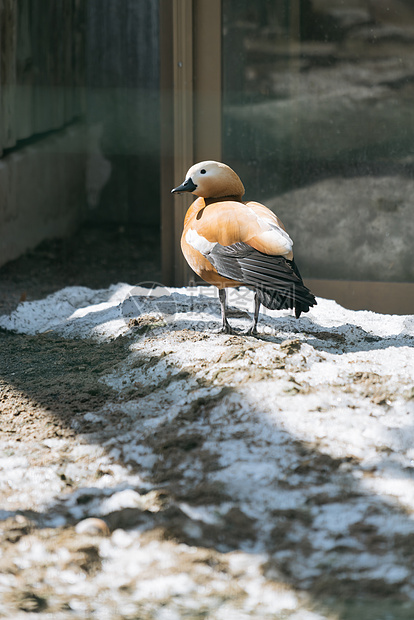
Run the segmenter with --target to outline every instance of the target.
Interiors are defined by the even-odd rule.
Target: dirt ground
[[[392,442],[404,420],[411,419],[413,388],[409,372],[393,377],[381,371],[381,359],[413,346],[411,335],[379,337],[345,323],[329,330],[306,318],[300,325],[291,316],[281,320],[280,333],[253,338],[213,334],[193,327],[187,299],[179,295],[174,301],[174,326],[153,316],[131,321],[122,335],[104,340],[67,338],[53,328],[33,336],[0,329],[1,501],[0,617],[53,619],[174,620],[181,618],[311,620],[411,620],[414,616],[412,508],[397,508],[369,489],[383,470],[411,480],[410,441],[406,441],[406,461]],[[48,242],[0,270],[1,314],[10,313],[21,300],[38,300],[69,285],[104,289],[117,282],[161,281],[156,231],[140,235],[136,231],[84,229],[70,240]],[[199,297],[198,318],[217,319],[218,307]],[[303,409],[304,439],[288,430]],[[369,437],[388,415],[383,443]],[[332,375],[333,364],[342,357],[350,363]],[[276,416],[273,425],[263,420],[265,415]],[[356,437],[346,438],[353,422]],[[270,327],[272,320],[261,317],[261,323]],[[375,352],[375,365],[370,360],[370,346]],[[365,443],[374,451],[364,455]],[[318,436],[317,424],[326,424]]]
[[[72,421],[78,412],[96,410],[106,401],[111,390],[97,380],[100,375],[110,370],[125,357],[126,343],[122,341],[96,348],[86,341],[72,341],[49,334],[30,336],[13,333],[0,329],[0,431],[3,439],[8,438],[29,445],[34,441],[39,446],[44,439],[71,438],[91,431],[91,425],[81,420],[75,432]],[[0,268],[0,315],[10,313],[23,301],[30,301],[44,297],[67,286],[86,286],[94,289],[107,287],[114,282],[161,281],[159,235],[156,229],[139,230],[102,226],[98,228],[85,226],[70,238],[49,240],[17,259]],[[34,528],[33,522],[24,516],[0,522],[2,545],[13,544]],[[37,612],[42,610],[42,599],[24,591],[11,596],[10,614],[14,616],[12,609]],[[37,460],[44,464],[48,458],[46,449],[37,453]],[[53,535],[53,540],[60,535],[59,528]]]
[[[70,421],[75,411],[92,410],[100,406],[108,396],[107,390],[97,381],[97,377],[115,365],[125,354],[125,344],[119,343],[96,350],[88,342],[80,340],[73,342],[47,334],[33,337],[0,330],[1,419],[3,433],[30,435],[38,439],[66,435],[73,436],[74,431],[70,429]],[[85,226],[72,237],[46,241],[21,257],[0,268],[0,315],[12,312],[21,301],[30,301],[42,298],[67,286],[85,286],[94,289],[107,288],[111,283],[123,281],[135,284],[144,281],[161,282],[159,234],[155,228],[143,231],[105,226],[98,227]],[[93,367],[92,374],[83,371]],[[64,387],[64,399],[60,398]]]
[[[64,239],[50,240],[44,242],[18,259],[10,262],[0,268],[0,314],[10,313],[18,305],[19,301],[39,299],[66,286],[86,286],[92,288],[105,288],[116,282],[127,282],[133,285],[143,281],[161,282],[161,264],[159,231],[155,228],[148,228],[141,230],[137,227],[130,227],[106,225],[96,226],[86,225],[72,236]]]

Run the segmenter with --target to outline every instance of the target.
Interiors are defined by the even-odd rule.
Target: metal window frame
[[[161,84],[161,214],[162,279],[165,285],[184,286],[195,278],[182,256],[180,245],[180,240],[185,213],[191,201],[189,195],[171,196],[171,189],[183,181],[186,171],[193,163],[207,159],[221,160],[222,122],[221,100],[222,94],[222,48],[221,33],[222,29],[221,0],[160,0]],[[414,312],[414,283],[374,282],[308,279],[306,283],[316,295],[334,299],[346,307],[357,310],[363,309],[392,314],[409,314]],[[298,19],[297,13],[291,16],[294,30]]]

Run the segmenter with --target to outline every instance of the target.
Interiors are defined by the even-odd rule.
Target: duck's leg
[[[255,292],[254,301],[254,314],[252,323],[250,327],[245,333],[244,335],[256,335],[257,333],[257,328],[256,330],[258,320],[258,316],[261,303],[260,302],[258,298],[257,292]]]
[[[222,326],[219,332],[222,333],[234,334],[235,333],[228,322],[226,316],[226,292],[224,288],[219,289],[219,299],[221,307],[222,322]]]

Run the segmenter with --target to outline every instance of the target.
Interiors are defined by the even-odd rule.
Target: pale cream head
[[[237,174],[228,166],[220,162],[212,161],[203,161],[192,166],[188,171],[184,183],[172,191],[176,193],[184,191],[189,191],[198,197],[209,198],[234,197],[241,199],[245,192],[243,184]]]

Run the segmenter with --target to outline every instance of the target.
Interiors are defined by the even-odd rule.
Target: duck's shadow
[[[132,337],[146,336],[154,330],[186,331],[192,339],[216,337],[221,324],[220,306],[216,295],[197,295],[172,292],[155,298],[150,294],[146,296],[127,296],[123,302],[101,310],[95,307],[79,315],[63,318],[50,330],[64,333],[66,337],[86,337],[99,334],[102,327],[112,320],[123,318]],[[392,347],[414,346],[414,338],[412,326],[414,318],[406,318],[404,327],[400,333],[382,336],[375,332],[351,322],[328,327],[318,319],[317,311],[297,319],[286,311],[280,311],[279,316],[269,316],[264,312],[259,314],[257,333],[253,336],[243,334],[251,326],[252,314],[244,309],[237,308],[230,302],[229,309],[229,321],[235,332],[233,338],[248,339],[253,338],[260,341],[280,344],[287,340],[296,339],[311,346],[315,349],[335,354],[339,354],[386,349]],[[228,334],[222,334],[222,338],[228,338]],[[7,327],[13,331],[13,324]]]
[[[414,346],[414,336],[410,332],[408,328],[400,333],[384,337],[374,332],[369,331],[354,323],[345,323],[332,327],[328,327],[318,322],[317,316],[303,316],[297,319],[293,316],[286,315],[286,311],[281,311],[280,317],[271,317],[260,313],[257,332],[254,336],[244,335],[251,323],[251,313],[239,309],[233,306],[229,306],[229,319],[234,330],[234,336],[242,338],[254,338],[258,340],[280,344],[285,341],[294,338],[310,345],[315,349],[337,354],[386,349],[392,347]],[[157,306],[160,311],[166,310],[170,317],[168,324],[172,330],[191,330],[195,333],[216,335],[219,331],[220,321],[220,309],[217,298],[211,298],[200,296],[194,297],[181,294],[174,294],[168,298],[168,308],[163,302],[162,297],[158,301]],[[171,317],[171,297],[175,300],[175,314]],[[184,318],[185,313],[190,316]]]

